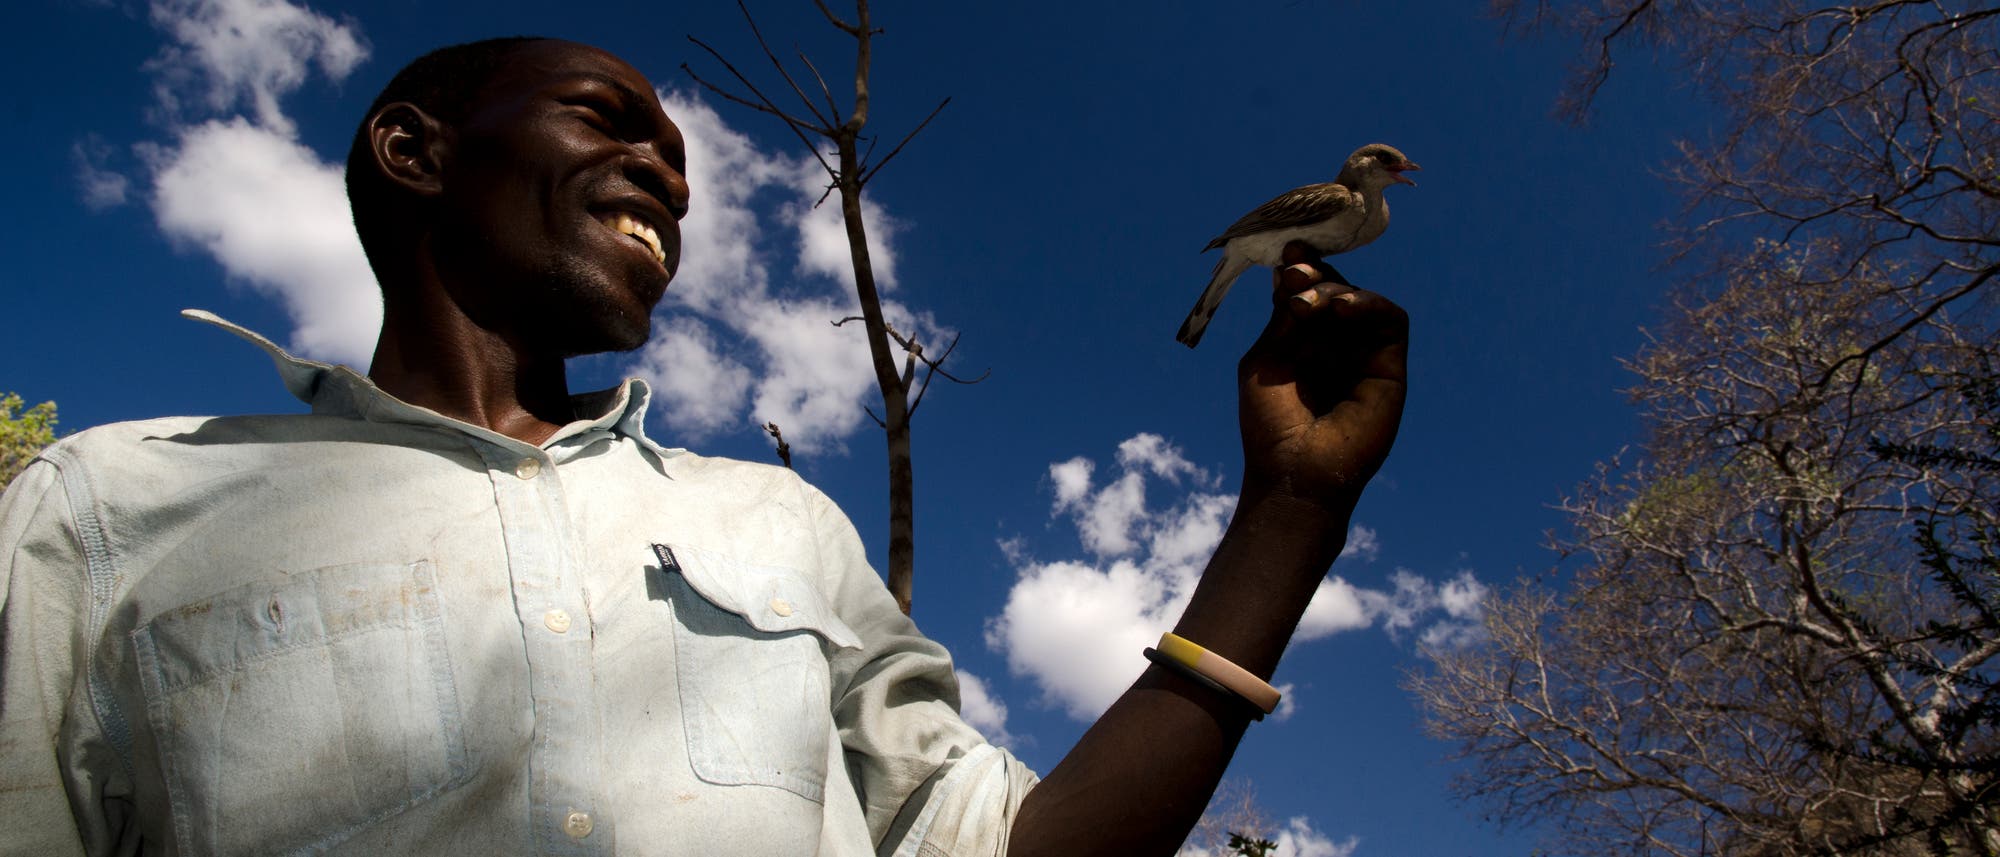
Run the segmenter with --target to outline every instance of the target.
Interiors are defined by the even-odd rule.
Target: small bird
[[[1343,253],[1369,243],[1385,231],[1390,217],[1383,190],[1394,183],[1416,184],[1402,173],[1421,169],[1393,147],[1378,143],[1363,146],[1350,155],[1334,181],[1295,188],[1254,209],[1208,243],[1203,252],[1220,247],[1225,251],[1202,294],[1177,333],[1177,340],[1192,348],[1198,344],[1209,321],[1235,280],[1252,265],[1280,266],[1284,245],[1295,240],[1309,244],[1317,257]]]

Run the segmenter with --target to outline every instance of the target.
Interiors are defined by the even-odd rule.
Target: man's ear
[[[421,196],[434,196],[442,191],[442,168],[448,154],[448,130],[444,124],[415,105],[407,102],[394,102],[379,109],[369,118],[367,130],[370,150],[377,167],[387,179]]]

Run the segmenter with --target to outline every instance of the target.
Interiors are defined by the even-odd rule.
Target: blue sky
[[[1096,710],[1144,665],[1137,649],[1169,623],[1241,476],[1233,413],[1233,362],[1265,320],[1264,271],[1252,271],[1192,353],[1171,337],[1214,264],[1199,248],[1248,208],[1295,184],[1328,180],[1355,146],[1388,141],[1423,165],[1418,187],[1391,190],[1394,223],[1382,240],[1335,262],[1353,281],[1391,295],[1413,315],[1412,394],[1398,447],[1357,512],[1354,551],[1338,563],[1276,679],[1292,687],[1290,716],[1254,727],[1231,775],[1250,779],[1297,856],[1528,854],[1530,837],[1496,829],[1447,795],[1449,747],[1425,739],[1399,676],[1421,666],[1420,641],[1452,645],[1475,627],[1480,592],[1555,567],[1542,535],[1563,522],[1551,506],[1637,431],[1616,359],[1637,349],[1669,282],[1658,246],[1679,202],[1657,174],[1678,138],[1704,135],[1705,114],[1672,75],[1638,62],[1619,67],[1588,128],[1550,117],[1573,53],[1567,41],[1510,37],[1469,3],[1259,0],[1223,4],[881,4],[872,128],[892,142],[947,95],[953,103],[870,187],[898,311],[937,348],[952,331],[963,336],[953,366],[986,382],[934,389],[917,417],[917,619],[986,690],[978,715],[1039,770],[1052,767]],[[684,36],[703,37],[748,69],[764,70],[731,2],[578,4],[570,14],[536,3],[23,0],[1,14],[16,37],[0,64],[16,88],[7,100],[6,335],[0,338],[0,389],[59,402],[64,430],[163,414],[298,411],[254,348],[175,314],[204,307],[318,357],[362,360],[373,292],[348,231],[336,166],[365,104],[402,63],[436,45],[496,35],[547,34],[605,46],[652,78],[693,143],[687,258],[644,352],[575,361],[575,390],[641,373],[663,389],[650,429],[668,445],[771,461],[759,423],[775,418],[794,442],[799,470],[842,503],[880,559],[886,531],[882,441],[860,409],[875,396],[859,334],[824,323],[847,312],[834,209],[810,210],[818,191],[802,144],[766,118],[698,94],[679,64],[723,76]],[[757,5],[772,43],[804,47],[831,79],[845,80],[852,50],[803,3]]]

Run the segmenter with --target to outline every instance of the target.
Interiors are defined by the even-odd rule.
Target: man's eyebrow
[[[577,72],[568,76],[572,79],[581,79],[597,83],[615,90],[621,97],[629,102],[641,105],[658,100],[656,95],[639,90],[624,81],[610,75],[596,72]]]

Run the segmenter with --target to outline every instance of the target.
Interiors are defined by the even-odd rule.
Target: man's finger
[[[1313,349],[1329,341],[1342,341],[1347,346],[1363,345],[1371,347],[1407,336],[1408,319],[1401,307],[1382,295],[1339,283],[1321,281],[1291,293],[1283,284],[1276,291],[1272,318],[1253,349],[1261,353],[1297,355],[1303,349]]]
[[[1281,250],[1281,265],[1274,273],[1274,285],[1291,285],[1302,288],[1305,283],[1322,281],[1347,282],[1330,264],[1313,253],[1310,246],[1301,241],[1291,241]]]

